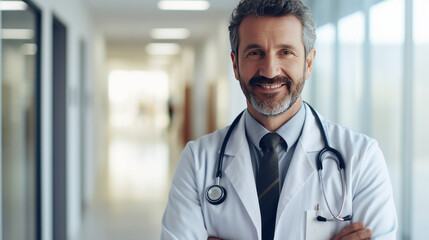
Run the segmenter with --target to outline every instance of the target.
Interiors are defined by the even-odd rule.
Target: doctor
[[[383,156],[376,141],[362,134],[357,133],[321,118],[322,127],[318,126],[316,115],[302,100],[301,95],[305,82],[310,77],[315,56],[314,43],[316,37],[313,18],[309,9],[298,0],[241,0],[231,17],[229,29],[232,50],[231,55],[235,75],[247,100],[247,108],[232,130],[225,148],[220,180],[217,184],[218,160],[221,146],[230,127],[220,130],[188,143],[182,154],[174,177],[162,223],[161,239],[189,240],[216,239],[248,240],[285,239],[396,239],[397,222],[390,180]],[[317,160],[318,154],[325,146],[322,132],[326,132],[330,147],[338,150],[344,159],[345,168],[343,180],[334,156],[323,156],[323,170],[319,179]],[[220,185],[225,191],[223,201],[210,203],[206,192],[212,185]],[[317,221],[318,215],[329,221]],[[324,185],[323,192],[321,186],[322,181]],[[269,142],[275,142],[272,147]]]

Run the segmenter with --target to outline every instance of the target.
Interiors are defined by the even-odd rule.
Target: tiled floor
[[[109,158],[106,176],[103,176],[104,180],[97,186],[97,195],[94,201],[84,213],[82,226],[79,236],[80,240],[129,240],[160,239],[161,220],[167,199],[168,189],[170,185],[171,173],[174,167],[169,160],[173,158],[174,163],[177,157],[169,147],[168,141],[165,132],[163,137],[156,133],[150,133],[146,132],[143,136],[135,133],[116,133],[112,134],[109,151]]]

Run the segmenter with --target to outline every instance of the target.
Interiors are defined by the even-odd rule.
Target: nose
[[[276,57],[271,54],[266,54],[266,55],[262,60],[259,70],[259,74],[267,78],[273,78],[281,74],[281,68],[280,63]]]

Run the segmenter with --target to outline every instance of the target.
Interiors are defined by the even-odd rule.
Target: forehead
[[[261,17],[251,16],[244,18],[239,27],[240,40],[239,45],[240,46],[251,44],[255,44],[263,46],[266,44],[284,44],[300,46],[304,48],[302,36],[302,25],[298,18],[292,15],[288,15],[279,17],[265,16]]]

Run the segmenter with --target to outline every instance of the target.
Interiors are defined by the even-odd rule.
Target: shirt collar
[[[287,122],[279,128],[276,132],[282,137],[289,147],[295,144],[299,137],[301,133],[305,120],[305,108],[303,103],[298,112]],[[259,143],[262,137],[266,134],[270,132],[265,128],[246,110],[245,119],[245,126],[247,137],[254,146],[260,151]]]

